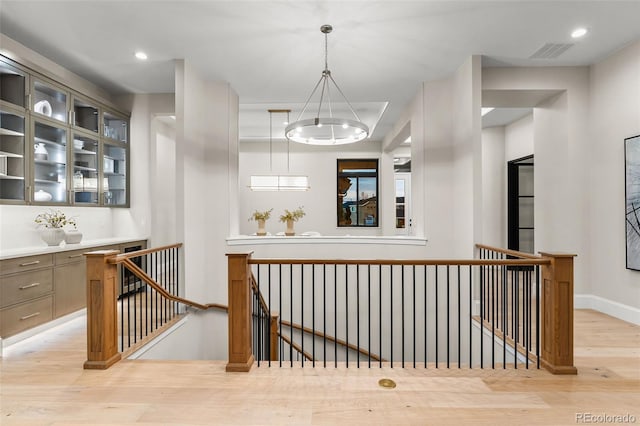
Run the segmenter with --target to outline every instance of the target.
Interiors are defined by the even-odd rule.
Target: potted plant
[[[293,228],[293,223],[297,221],[301,218],[306,214],[303,209],[303,206],[299,206],[296,210],[290,211],[286,209],[284,214],[280,216],[280,221],[287,224],[287,229],[286,227],[285,235],[290,236],[296,235]]]
[[[267,234],[265,228],[265,223],[270,217],[271,213],[273,209],[271,209],[264,211],[257,211],[256,209],[249,219],[249,221],[253,220],[258,222],[258,230],[256,234],[259,236],[264,236]]]
[[[39,214],[35,217],[34,221],[41,230],[40,235],[45,243],[50,246],[58,246],[65,236],[64,226],[70,225],[75,228],[76,224],[75,219],[71,218],[67,218],[63,212],[59,210],[51,210]]]

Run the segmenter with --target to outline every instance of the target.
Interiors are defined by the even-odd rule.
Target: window
[[[337,159],[337,221],[339,227],[378,227],[378,204],[377,200],[378,186],[378,159]]]

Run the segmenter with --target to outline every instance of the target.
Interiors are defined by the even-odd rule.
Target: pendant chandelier
[[[369,128],[361,120],[333,78],[328,67],[328,57],[327,38],[332,29],[332,25],[323,25],[320,29],[325,36],[325,67],[320,78],[306,102],[296,121],[288,125],[285,129],[285,134],[287,139],[295,142],[316,145],[334,145],[354,143],[364,140],[369,134]],[[354,118],[346,118],[334,117],[331,102],[331,82],[347,104]],[[319,104],[315,117],[304,119],[302,118],[310,102],[320,87]],[[326,99],[328,116],[320,116],[323,103]]]

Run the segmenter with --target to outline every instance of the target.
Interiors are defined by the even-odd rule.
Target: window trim
[[[337,211],[336,214],[336,224],[338,228],[380,228],[380,216],[379,218],[380,206],[379,186],[380,178],[380,163],[379,158],[367,158],[363,159],[343,158],[338,158],[336,164],[336,197],[337,207],[342,208],[342,200],[340,196],[340,177],[375,178],[376,203],[375,218],[375,225],[358,224],[340,225],[340,218]],[[375,172],[360,172],[348,173],[340,172],[341,163],[375,163]],[[356,200],[359,201],[359,194],[356,190]]]

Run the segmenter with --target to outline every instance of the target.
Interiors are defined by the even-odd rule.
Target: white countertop
[[[254,245],[265,244],[366,244],[399,245],[408,245],[425,246],[427,241],[425,238],[408,236],[353,236],[349,235],[339,236],[298,235],[292,236],[268,235],[264,236],[248,235],[241,235],[226,238],[228,246]]]
[[[129,243],[127,242],[146,240],[146,237],[130,238],[111,238],[87,240],[77,244],[67,244],[64,242],[57,246],[46,246],[44,242],[39,246],[26,247],[4,250],[0,251],[0,260],[18,257],[44,254],[83,249],[90,249],[94,247],[116,244]]]

